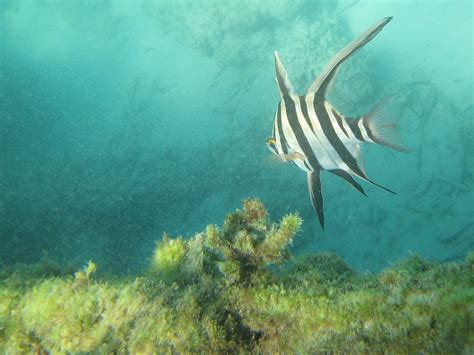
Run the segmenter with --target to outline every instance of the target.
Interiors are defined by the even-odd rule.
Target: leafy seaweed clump
[[[271,352],[305,353],[322,352],[473,353],[474,275],[472,252],[463,263],[437,264],[414,255],[395,264],[377,275],[355,273],[340,257],[332,254],[308,254],[292,260],[288,248],[303,222],[297,214],[285,215],[278,224],[271,221],[265,208],[260,200],[244,200],[242,210],[229,214],[221,227],[211,225],[190,239],[164,237],[158,242],[150,260],[149,266],[141,276],[125,278],[102,278],[95,263],[90,262],[77,273],[63,272],[56,264],[43,260],[42,264],[30,266],[21,265],[0,271],[0,353],[82,353],[144,353],[171,352],[176,353]]]
[[[288,247],[302,223],[302,219],[297,214],[290,214],[284,217],[278,226],[269,222],[266,210],[261,201],[248,199],[243,201],[243,210],[231,214],[226,218],[223,229],[209,224],[206,231],[208,247],[219,252],[222,257],[218,263],[220,271],[225,275],[226,281],[230,283],[249,284],[259,282],[269,276],[266,267],[271,264],[281,264],[289,258]]]

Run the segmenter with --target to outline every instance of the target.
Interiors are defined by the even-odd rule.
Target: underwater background
[[[293,254],[328,250],[342,256],[354,269],[376,271],[411,253],[435,260],[455,260],[463,258],[474,246],[473,27],[472,1],[46,1],[1,0],[0,13],[0,267],[22,262],[31,263],[47,257],[77,269],[88,260],[96,260],[101,269],[122,273],[139,273],[147,264],[156,241],[165,233],[189,237],[211,223],[221,223],[227,213],[236,209],[245,197],[260,197],[274,219],[296,210],[305,221],[292,246]],[[376,21],[394,15],[393,21],[368,45],[343,65],[329,100],[343,113],[352,117],[364,114],[384,97],[396,93],[400,101],[399,118],[401,133],[413,153],[393,153],[379,146],[369,146],[366,157],[366,171],[373,180],[399,193],[394,196],[363,183],[369,198],[357,193],[339,178],[322,173],[327,227],[322,231],[311,205],[304,174],[292,164],[275,165],[269,162],[265,141],[270,135],[279,95],[274,80],[273,51],[277,49],[299,93],[303,92],[336,52]]]

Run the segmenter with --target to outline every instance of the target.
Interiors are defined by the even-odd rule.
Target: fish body
[[[280,94],[280,101],[276,110],[271,138],[266,141],[271,151],[285,161],[290,161],[307,173],[308,188],[312,203],[321,225],[324,229],[323,197],[321,189],[320,172],[326,170],[344,179],[356,189],[365,195],[363,188],[353,177],[357,177],[389,192],[394,192],[370,180],[365,172],[362,160],[362,146],[366,143],[377,143],[401,151],[406,151],[395,129],[395,124],[387,120],[382,109],[382,105],[378,105],[367,115],[357,118],[347,118],[326,100],[326,93],[340,65],[359,49],[369,42],[392,18],[387,17],[374,25],[338,53],[311,85],[306,94],[301,96],[294,93],[292,84],[275,50],[276,81]]]

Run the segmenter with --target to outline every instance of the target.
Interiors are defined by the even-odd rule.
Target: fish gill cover
[[[101,324],[102,306],[121,300],[124,313],[141,307],[147,297],[133,285],[142,281],[104,280],[103,287],[95,282],[92,267],[70,277],[90,259],[98,264],[103,273],[135,274],[146,270],[146,279],[164,303],[151,305],[165,323],[189,303],[200,305],[190,309],[184,323],[206,314],[215,335],[247,349],[273,338],[274,347],[261,347],[273,351],[287,340],[270,324],[276,318],[297,338],[298,324],[306,325],[300,338],[316,347],[323,340],[309,340],[316,324],[297,321],[308,309],[301,304],[313,301],[311,296],[291,295],[289,283],[280,289],[279,283],[300,280],[311,289],[318,281],[340,277],[322,276],[331,267],[378,271],[413,252],[434,260],[458,260],[462,263],[474,243],[473,194],[472,4],[469,1],[409,2],[217,1],[2,1],[0,5],[0,265],[5,271],[0,308],[0,338],[3,343],[14,333],[23,339],[5,346],[10,351],[18,344],[36,344],[37,349],[60,349],[59,351],[101,351],[96,345],[109,338],[104,352],[123,347],[132,352],[144,344],[177,341],[171,330],[174,324],[182,335],[186,328],[175,323],[151,340],[124,345],[140,313]],[[303,174],[289,164],[274,165],[267,161],[266,140],[269,136],[279,95],[274,83],[273,52],[278,49],[296,89],[303,93],[331,57],[370,25],[383,17],[395,16],[377,39],[342,65],[329,98],[338,110],[351,118],[367,113],[377,101],[397,93],[398,107],[393,112],[413,153],[402,155],[370,147],[366,155],[366,171],[375,180],[399,193],[393,197],[364,184],[369,198],[358,194],[337,178],[322,174],[325,191],[326,229],[322,232],[308,198]],[[235,210],[246,196],[259,196],[273,217],[298,212],[305,222],[290,248],[293,254],[328,251],[342,256],[351,267],[323,256],[313,257],[326,267],[300,266],[289,276],[261,277],[262,287],[274,291],[238,291],[232,300],[250,301],[235,308],[201,309],[203,301],[192,294],[173,303],[165,303],[176,296],[168,286],[183,276],[184,290],[189,281],[180,264],[200,244],[191,236],[209,223],[219,225],[229,211]],[[380,278],[395,287],[393,294],[382,296],[371,289],[347,301],[348,310],[354,303],[364,309],[374,300],[388,296],[394,325],[402,305],[416,304],[425,316],[412,318],[419,335],[435,329],[429,337],[463,348],[472,311],[468,318],[457,317],[472,303],[472,267],[439,266],[443,281],[430,286],[431,295],[410,288],[419,281],[406,281],[413,274],[404,271],[383,271]],[[242,272],[240,259],[218,259],[229,252],[216,244],[217,256],[210,262],[211,275],[240,288],[240,280],[252,280],[258,274]],[[395,331],[384,321],[371,321],[372,313],[357,324],[363,344],[373,338],[363,332],[378,329],[385,333],[370,333],[380,339],[413,334],[408,325]],[[40,322],[74,306],[92,333],[78,332],[66,319],[49,335]],[[42,268],[31,276],[15,263],[47,263],[47,275]],[[451,318],[438,318],[433,307],[440,306]],[[155,242],[165,232],[182,238],[164,238],[155,250]],[[221,349],[170,347],[179,351]],[[157,324],[145,317],[143,326],[152,329]],[[275,301],[283,308],[260,308]],[[254,270],[261,270],[253,258],[248,261]],[[441,296],[436,287],[452,287]],[[323,323],[334,331],[340,324]],[[242,248],[251,246],[242,236]],[[40,305],[50,305],[43,315]],[[58,260],[60,267],[45,260]]]

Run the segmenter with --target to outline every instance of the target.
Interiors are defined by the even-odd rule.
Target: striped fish
[[[267,140],[267,147],[282,160],[292,162],[307,173],[307,182],[312,204],[324,230],[323,200],[320,174],[323,169],[344,179],[358,191],[366,195],[362,187],[353,177],[357,177],[391,193],[394,192],[370,180],[365,173],[361,157],[361,146],[366,142],[384,145],[399,151],[408,151],[403,145],[393,123],[388,120],[380,103],[368,114],[358,118],[348,118],[339,113],[326,99],[326,93],[340,65],[359,49],[373,39],[393,17],[387,17],[374,25],[339,52],[325,68],[320,76],[313,82],[304,96],[294,95],[292,85],[276,51],[275,53],[276,80],[281,98],[275,116],[272,137]]]

